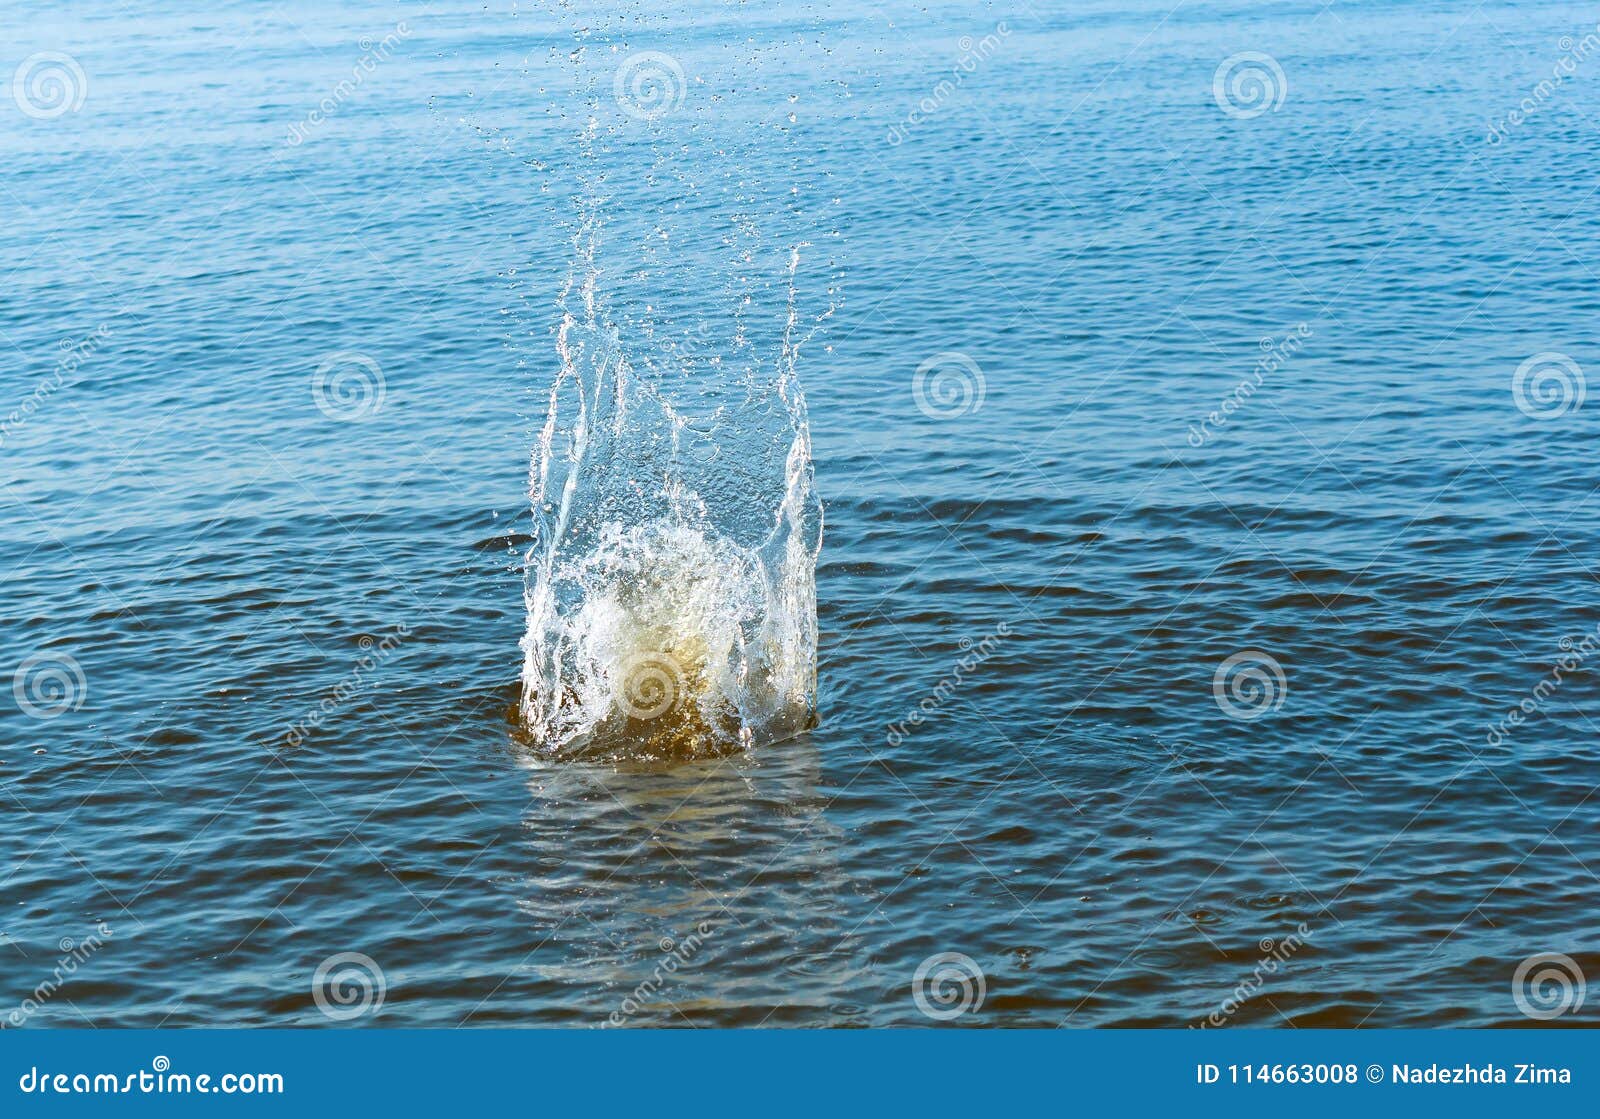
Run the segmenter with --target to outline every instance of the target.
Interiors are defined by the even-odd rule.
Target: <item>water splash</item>
[[[750,363],[748,375],[713,382],[641,376],[618,329],[607,323],[596,294],[598,219],[590,212],[575,237],[574,281],[581,295],[581,317],[566,309],[557,332],[558,371],[529,468],[535,538],[528,552],[521,721],[529,739],[546,753],[678,758],[723,753],[789,735],[811,723],[815,706],[816,601],[814,576],[823,516],[815,490],[806,406],[798,381],[794,284],[802,245],[790,251],[781,342],[769,360]]]
[[[800,352],[839,303],[839,265],[829,251],[805,301],[822,303],[802,323],[796,290],[809,240],[840,236],[827,211],[840,205],[795,127],[798,94],[776,86],[824,46],[784,25],[737,36],[705,35],[706,17],[746,27],[741,3],[679,14],[625,1],[577,11],[557,0],[550,26],[564,28],[539,79],[561,85],[543,123],[501,114],[495,119],[528,134],[515,136],[488,120],[466,119],[489,149],[512,156],[536,173],[540,191],[529,208],[543,230],[560,220],[572,232],[554,328],[538,284],[562,274],[535,236],[525,268],[511,271],[510,348],[540,386],[554,350],[555,370],[530,460],[531,544],[527,552],[519,732],[543,756],[643,760],[717,756],[792,734],[813,722],[816,703],[816,563],[823,515],[814,487],[810,434],[797,372]]]

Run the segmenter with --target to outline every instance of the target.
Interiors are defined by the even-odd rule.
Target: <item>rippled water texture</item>
[[[70,16],[39,2],[6,5],[0,79],[27,63],[57,82],[0,86],[0,293],[3,645],[15,686],[0,714],[0,1019],[32,1025],[1429,1025],[1593,1023],[1597,1010],[1532,979],[1566,967],[1600,978],[1596,860],[1597,416],[1583,379],[1599,369],[1594,12],[1567,4],[914,5],[874,10],[697,0],[666,12],[447,2],[412,9],[296,2]],[[701,376],[718,357],[775,370],[795,245],[794,306],[819,329],[797,360],[827,531],[816,569],[816,727],[783,740],[690,760],[552,761],[520,729],[531,462],[557,378],[561,303],[583,199],[603,201],[598,274],[607,323],[638,377],[683,401],[685,463],[729,445],[760,482],[766,530],[782,502],[792,424],[717,426],[747,399]],[[609,587],[740,585],[759,538],[702,564],[699,542],[636,519]],[[721,433],[770,431],[758,454]]]

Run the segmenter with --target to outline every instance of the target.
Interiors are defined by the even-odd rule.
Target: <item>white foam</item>
[[[790,298],[781,349],[764,370],[753,366],[735,386],[715,385],[686,401],[709,411],[694,417],[666,397],[662,380],[636,377],[616,331],[601,325],[591,282],[581,281],[585,321],[565,315],[556,339],[560,365],[529,469],[535,540],[528,553],[521,715],[528,739],[541,751],[690,756],[717,753],[790,734],[810,721],[815,708],[816,605],[814,572],[821,536],[821,509],[815,493],[805,404],[796,379],[793,285],[798,249],[790,260]],[[684,394],[709,387],[686,378],[671,381]]]

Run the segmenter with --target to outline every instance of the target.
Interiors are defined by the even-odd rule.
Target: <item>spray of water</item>
[[[527,59],[520,70],[548,111],[534,120],[470,93],[466,123],[488,148],[534,172],[539,192],[529,200],[541,232],[560,222],[571,234],[554,316],[537,292],[543,276],[560,276],[537,237],[523,268],[510,270],[509,348],[541,393],[530,462],[531,542],[527,550],[518,733],[540,756],[643,760],[716,756],[793,734],[815,720],[817,639],[815,567],[822,534],[805,401],[797,378],[801,353],[838,303],[838,267],[826,252],[814,259],[807,240],[840,236],[826,224],[828,172],[811,167],[796,132],[797,95],[777,83],[828,49],[822,21],[808,38],[786,24],[767,26],[741,2],[714,0],[683,13],[622,3],[579,12],[559,0],[539,15],[557,43],[543,67]],[[802,299],[798,281],[821,270],[828,276]]]
[[[666,396],[667,382],[638,375],[617,328],[607,325],[595,294],[597,223],[589,214],[574,245],[582,316],[565,311],[555,341],[559,364],[545,422],[532,453],[529,484],[535,530],[528,554],[521,719],[530,739],[544,751],[674,758],[724,752],[793,733],[810,723],[815,706],[816,607],[814,570],[821,539],[821,508],[814,489],[809,428],[796,370],[799,351],[793,290],[801,250],[791,251],[783,339],[764,376],[712,395],[709,414],[693,414]]]

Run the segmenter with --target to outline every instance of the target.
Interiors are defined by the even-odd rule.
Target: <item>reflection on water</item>
[[[849,1018],[852,998],[860,998],[857,926],[870,907],[840,865],[838,849],[845,837],[826,815],[817,750],[807,735],[763,748],[757,755],[667,766],[606,766],[528,761],[524,849],[537,868],[519,883],[519,907],[539,935],[560,936],[574,952],[550,974],[595,990],[589,1005],[637,1025],[725,1025]],[[794,953],[799,944],[831,946],[817,953]]]

